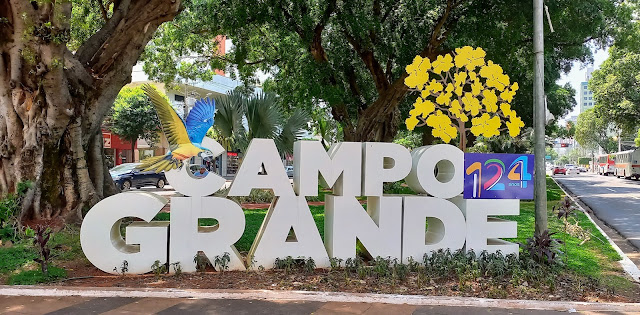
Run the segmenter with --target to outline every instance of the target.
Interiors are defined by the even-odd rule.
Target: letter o
[[[193,178],[189,173],[189,165],[188,161],[184,161],[182,169],[174,169],[164,173],[169,184],[178,192],[186,196],[200,197],[212,195],[222,187],[226,181],[224,178],[216,174],[210,173],[203,178]],[[211,138],[205,137],[201,145],[211,151],[214,157],[216,157],[226,151],[220,144]]]
[[[446,199],[454,197],[458,195],[463,191],[464,183],[464,153],[458,148],[451,145],[440,144],[429,146],[423,146],[412,151],[412,169],[406,180],[407,185],[413,190],[422,194],[428,194],[435,197]],[[437,168],[437,175],[434,173]]]

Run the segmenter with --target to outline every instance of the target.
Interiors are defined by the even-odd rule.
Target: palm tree
[[[234,90],[223,96],[215,97],[217,112],[215,116],[214,131],[218,141],[228,150],[237,149],[245,150],[252,139],[257,138],[273,139],[281,153],[293,153],[293,143],[304,135],[310,119],[308,113],[298,108],[288,116],[279,105],[277,96],[269,93],[261,93],[248,97],[244,94]]]

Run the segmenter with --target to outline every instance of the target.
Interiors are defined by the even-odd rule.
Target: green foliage
[[[468,152],[489,153],[529,153],[533,151],[532,140],[532,129],[527,129],[522,132],[521,136],[514,138],[507,135],[502,135],[489,138],[486,138],[482,136],[477,137],[474,146],[468,149]]]
[[[0,199],[0,239],[3,240],[11,239],[15,241],[20,234],[18,231],[18,219],[21,209],[21,203],[22,199],[28,190],[32,187],[33,183],[29,181],[18,182],[15,194],[10,193],[1,198]]]
[[[152,147],[158,140],[160,122],[151,101],[140,87],[126,87],[121,90],[116,99],[111,117],[107,118],[106,124],[110,125],[110,129],[115,133],[133,144],[137,139],[142,138],[146,140]]]
[[[594,109],[589,109],[579,114],[576,125],[575,137],[577,142],[583,147],[590,150],[596,150],[599,146],[607,153],[617,152],[617,143],[609,135],[612,126],[610,120],[604,117]]]
[[[285,104],[294,104],[298,107],[312,108],[321,103],[331,106],[335,119],[349,132],[380,104],[384,104],[388,110],[373,114],[377,130],[384,129],[383,122],[395,108],[406,114],[409,104],[404,100],[405,92],[390,94],[404,78],[404,68],[418,53],[430,54],[434,57],[465,45],[484,48],[495,62],[503,66],[513,81],[519,82],[520,88],[513,107],[530,127],[532,119],[532,61],[531,55],[532,5],[527,2],[486,1],[482,2],[460,2],[448,12],[444,1],[387,0],[379,1],[269,1],[261,2],[203,0],[185,2],[186,10],[171,23],[163,25],[145,53],[145,71],[153,77],[169,83],[177,77],[206,80],[212,76],[214,69],[237,68],[239,76],[251,85],[257,81],[255,73],[260,70],[273,74],[273,79],[265,83],[265,87],[283,97]],[[555,84],[561,73],[569,70],[573,61],[588,61],[592,59],[589,45],[605,46],[617,29],[625,29],[631,17],[627,6],[613,0],[580,1],[570,0],[547,4],[554,26],[565,31],[555,33],[545,32],[545,88],[549,109],[556,117],[561,117],[575,104],[570,89]],[[216,35],[225,34],[233,40],[234,47],[227,56],[216,55]],[[436,27],[442,16],[444,28]]]
[[[406,130],[402,130],[397,135],[393,142],[401,145],[405,147],[410,150],[417,148],[422,146],[422,134],[418,132],[413,132]]]
[[[601,65],[600,69],[593,72],[593,76],[589,83],[589,89],[593,91],[594,98],[596,102],[595,110],[602,119],[621,128],[625,131],[637,130],[640,117],[640,53],[636,50],[629,50],[622,47],[615,46],[609,49],[609,58]],[[633,36],[640,37],[640,31]]]
[[[214,261],[213,265],[216,270],[219,271],[223,272],[228,270],[229,269],[230,255],[227,251],[221,256],[217,255],[214,257]]]
[[[112,1],[104,0],[96,0],[92,1],[80,0],[71,0],[72,4],[72,13],[70,19],[70,39],[67,45],[70,51],[76,51],[89,37],[97,32],[105,24],[105,20],[101,14],[100,7],[96,5],[96,1],[109,4]],[[111,16],[113,6],[109,5],[106,9],[109,17]]]
[[[158,260],[157,259],[151,267],[151,270],[155,276],[156,279],[159,279],[161,275],[166,273],[167,272],[167,268],[166,264],[163,264]]]
[[[198,252],[198,253],[194,255],[193,261],[196,265],[196,269],[200,272],[205,272],[208,264],[210,266],[210,262],[208,258],[202,252]]]
[[[383,183],[383,193],[386,194],[416,194],[412,189],[408,187],[404,181],[399,181],[397,182],[387,182]]]
[[[278,97],[270,93],[263,93],[249,97],[239,91],[232,91],[226,95],[215,97],[217,111],[215,117],[214,134],[219,136],[218,140],[229,150],[240,149],[244,152],[251,140],[257,138],[273,139],[281,153],[293,153],[293,143],[303,137],[310,118],[306,111],[298,108],[288,115],[284,110]],[[246,128],[243,122],[243,118],[246,123]]]
[[[19,244],[9,248],[0,248],[0,273],[4,273],[11,272],[34,260],[38,256],[34,249],[21,244]]]
[[[48,275],[44,275],[43,273],[38,270],[32,270],[22,271],[18,273],[11,275],[8,279],[7,284],[12,285],[33,285],[35,284],[52,282],[66,277],[67,273],[65,269],[53,266],[51,266]]]
[[[592,158],[588,157],[580,157],[579,159],[578,157],[577,163],[580,165],[590,165],[592,161]]]

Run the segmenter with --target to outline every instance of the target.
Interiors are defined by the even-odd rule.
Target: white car
[[[567,174],[575,173],[579,174],[580,172],[576,166],[577,165],[571,164],[565,164],[565,167]]]

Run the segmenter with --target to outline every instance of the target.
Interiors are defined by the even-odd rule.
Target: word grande
[[[247,196],[252,189],[272,189],[275,196],[245,262],[233,244],[239,240],[245,230],[245,217],[241,206],[230,199],[209,196],[225,185],[225,179],[211,173],[201,179],[190,177],[187,166],[165,173],[169,182],[183,197],[171,197],[170,221],[152,221],[168,200],[150,193],[127,192],[109,197],[96,204],[86,215],[81,228],[81,244],[86,257],[98,268],[108,273],[117,273],[125,260],[128,264],[126,273],[148,273],[155,261],[172,264],[179,263],[183,272],[195,272],[194,255],[201,251],[212,261],[214,257],[230,253],[229,270],[258,267],[273,268],[275,259],[287,256],[313,258],[318,268],[330,267],[330,257],[344,260],[356,257],[356,240],[360,241],[369,255],[394,258],[406,263],[411,258],[417,261],[437,249],[459,249],[518,254],[518,245],[499,239],[517,237],[516,222],[492,218],[491,215],[519,215],[519,200],[463,199],[464,153],[452,145],[437,145],[421,147],[410,152],[401,145],[390,143],[338,143],[326,151],[318,141],[297,141],[294,146],[294,176],[292,188],[274,142],[267,139],[252,139],[236,177],[229,190],[228,196]],[[319,183],[334,192],[325,196],[324,243],[306,201],[305,196],[317,196]],[[419,195],[383,195],[383,184],[403,180]],[[206,137],[202,144],[216,156],[226,151],[216,142]],[[132,223],[126,227],[126,241],[120,233],[120,223],[126,216],[145,220]],[[219,222],[214,226],[199,226],[198,220],[211,217]],[[357,196],[367,196],[366,210],[358,201]],[[267,174],[258,174],[262,166]]]

